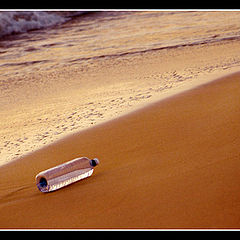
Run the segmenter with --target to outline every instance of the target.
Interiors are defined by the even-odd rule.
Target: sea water
[[[167,48],[171,48],[189,45],[202,44],[229,39],[235,39],[240,37],[239,23],[240,21],[240,11],[159,11],[149,10],[147,11],[0,11],[0,72],[1,76],[7,76],[32,71],[41,71],[51,68],[77,64],[97,58],[118,57],[128,54],[135,54],[147,51],[152,51]]]

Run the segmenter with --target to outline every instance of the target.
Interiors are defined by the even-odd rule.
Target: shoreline
[[[0,140],[1,160],[0,165],[4,164],[21,156],[32,152],[65,136],[117,117],[122,114],[126,113],[158,99],[164,95],[173,92],[179,88],[199,84],[214,76],[224,75],[239,69],[240,58],[236,51],[240,46],[240,42],[235,40],[194,46],[182,47],[175,49],[167,49],[121,57],[114,59],[100,59],[77,64],[70,67],[53,69],[43,72],[29,73],[23,76],[13,77],[10,82],[6,82],[5,88],[2,92],[0,118],[1,116],[1,136]]]

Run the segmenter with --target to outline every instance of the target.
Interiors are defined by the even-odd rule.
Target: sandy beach
[[[164,94],[173,93],[180,88],[190,87],[231,72],[238,70],[240,59],[239,54],[240,42],[231,40],[208,44],[165,49],[134,54],[113,58],[95,59],[79,65],[68,67],[57,67],[47,70],[24,72],[15,76],[8,77],[2,82],[0,104],[0,134],[0,165],[4,164],[23,155],[36,150],[65,136],[118,116],[164,96]]]
[[[236,73],[204,84],[190,90],[184,91],[156,102],[125,115],[79,132],[55,142],[35,152],[10,163],[0,168],[1,196],[0,224],[1,228],[81,228],[85,229],[92,228],[145,228],[149,229],[156,228],[239,228],[240,224],[239,214],[240,206],[239,172],[240,168],[239,159],[240,154],[239,147],[240,93],[239,82],[240,74]],[[35,184],[35,175],[40,171],[72,159],[78,156],[98,157],[102,162],[91,177],[52,193],[44,194],[39,192]]]
[[[68,54],[62,45],[48,46],[46,52],[38,50],[29,50],[17,58],[20,63],[2,64],[0,86],[0,229],[239,229],[240,225],[240,147],[240,57],[239,53],[240,43],[238,37],[224,40],[137,51],[131,51],[117,55],[101,55],[86,60],[52,63],[48,60],[37,65],[39,58],[45,59],[48,55],[61,59]],[[41,193],[36,186],[35,176],[42,171],[81,156],[92,158],[97,157],[100,161],[92,176],[51,193]],[[56,38],[61,39],[60,33]]]

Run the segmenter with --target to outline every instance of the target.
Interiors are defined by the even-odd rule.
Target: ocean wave
[[[0,37],[1,37],[12,34],[23,33],[32,30],[55,26],[64,23],[69,20],[73,17],[86,13],[82,11],[67,12],[41,11],[1,11],[0,14]]]

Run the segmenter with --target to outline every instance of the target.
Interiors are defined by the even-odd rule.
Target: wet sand
[[[240,72],[235,73],[178,93],[163,99],[149,103],[136,110],[65,137],[32,153],[1,167],[0,172],[0,228],[6,228],[109,228],[148,228],[240,228],[240,183],[239,179],[240,165],[240,142],[239,138],[240,130]],[[35,175],[43,170],[72,159],[79,156],[96,157],[100,158],[100,163],[91,177],[52,193],[46,194],[39,192],[35,184]]]
[[[0,165],[4,164],[32,152],[65,136],[93,126],[100,123],[117,117],[127,112],[160,98],[166,94],[186,86],[192,86],[203,83],[208,79],[227,74],[235,69],[239,69],[240,58],[239,53],[240,44],[238,40],[227,40],[219,42],[172,48],[128,54],[118,57],[114,56],[104,57],[76,63],[71,65],[51,68],[47,63],[41,68],[37,70],[35,65],[24,71],[20,71],[15,75],[6,69],[1,73],[0,88],[1,92],[0,103]],[[22,62],[30,62],[35,57],[34,53],[22,56]],[[58,47],[56,52],[64,54],[65,50]]]

